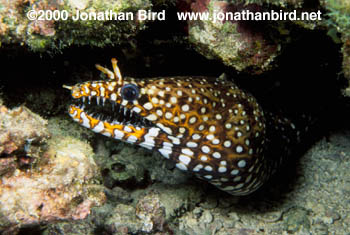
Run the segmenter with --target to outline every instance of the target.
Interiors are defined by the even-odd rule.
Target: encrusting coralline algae
[[[106,200],[102,187],[96,183],[99,177],[99,171],[92,157],[92,149],[88,144],[70,137],[55,136],[51,138],[47,129],[47,121],[23,106],[9,110],[1,104],[0,109],[0,157],[1,170],[0,199],[0,229],[14,232],[20,227],[45,223],[61,220],[74,220],[86,218],[92,206],[101,204]]]

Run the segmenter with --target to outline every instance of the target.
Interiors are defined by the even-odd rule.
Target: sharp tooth
[[[97,95],[96,100],[97,105],[100,105],[100,97],[98,96]]]
[[[112,116],[107,116],[107,118],[106,119],[108,123],[112,123],[113,121],[113,120]]]
[[[92,112],[90,113],[88,113],[88,115],[94,118],[96,117],[96,113]]]
[[[127,109],[124,107],[123,106],[124,110],[124,116],[126,116]]]
[[[85,103],[86,97],[84,95],[82,98],[83,103]]]
[[[104,106],[106,98],[105,100],[104,96],[102,99],[102,105]]]
[[[91,104],[91,96],[88,96],[88,104]]]
[[[83,111],[85,107],[84,103],[81,107],[81,108]]]

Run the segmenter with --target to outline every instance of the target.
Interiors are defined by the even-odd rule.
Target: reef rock
[[[23,106],[8,110],[7,107],[0,103],[0,118],[1,122],[0,129],[0,175],[14,171],[16,168],[26,164],[37,159],[41,150],[41,145],[49,138],[49,133],[46,127],[47,121]]]
[[[349,83],[348,87],[344,93],[346,96],[350,97],[350,2],[347,0],[322,0],[320,2],[321,6],[327,10],[326,15],[326,19],[324,23],[328,30],[327,34],[332,38],[334,42],[338,43],[342,43],[342,50],[341,50],[343,57],[343,72],[344,76],[348,79]]]
[[[218,17],[226,14],[229,12],[233,13],[238,11],[247,10],[254,12],[263,11],[262,7],[256,4],[252,4],[248,5],[231,3],[227,1],[197,1],[191,5],[191,11],[200,13],[207,12],[212,20],[195,20],[189,21],[189,39],[197,51],[208,58],[221,60],[225,65],[230,66],[239,71],[251,70],[254,73],[261,73],[271,68],[272,62],[279,53],[281,48],[280,42],[282,37],[277,40],[272,36],[276,34],[275,29],[271,28],[263,21],[237,21]]]
[[[23,149],[25,145],[34,142],[43,142],[48,138],[49,134],[46,128],[47,122],[46,120],[42,119],[39,115],[35,114],[25,107],[23,106],[8,110],[6,106],[0,105],[0,118],[1,122],[0,137],[0,155],[5,154],[10,154],[19,149]]]
[[[92,157],[93,152],[88,144],[69,137],[54,136],[51,140],[47,139],[48,133],[46,127],[46,121],[24,107],[16,108],[10,111],[3,105],[0,109],[1,122],[0,137],[1,158],[3,167],[5,162],[11,166],[11,170],[2,171],[0,189],[0,231],[14,231],[18,228],[25,226],[34,225],[61,220],[75,220],[85,218],[90,212],[92,206],[101,204],[106,200],[102,187],[96,183],[99,176],[99,171]],[[32,142],[36,142],[36,147],[31,147],[27,139],[32,139]],[[32,148],[34,148],[35,158],[25,155],[31,153]]]
[[[146,232],[150,232],[154,230],[158,230],[162,232],[165,221],[165,209],[162,205],[160,201],[159,195],[156,193],[152,192],[147,195],[139,200],[136,206],[136,215],[139,219],[143,221],[143,224],[142,231]]]
[[[145,28],[145,21],[138,21],[136,15],[137,11],[141,9],[148,10],[152,6],[150,1],[141,1],[133,0],[109,1],[94,0],[90,1],[82,0],[74,0],[64,1],[54,0],[50,1],[42,0],[31,0],[33,1],[19,0],[10,1],[4,0],[0,0],[0,43],[9,44],[25,45],[33,51],[48,52],[60,51],[64,48],[74,45],[80,46],[85,45],[100,47],[116,45],[126,41],[131,37],[136,35],[139,31]],[[99,13],[101,18],[90,18],[77,17],[83,15],[88,17],[90,13]],[[133,12],[134,18],[126,18],[125,13]],[[114,19],[110,12],[113,12],[120,18]]]

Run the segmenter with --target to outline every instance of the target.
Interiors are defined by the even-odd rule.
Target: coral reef
[[[8,55],[16,66],[8,68],[6,63],[2,63],[5,73],[2,77],[16,82],[0,83],[0,96],[5,98],[6,105],[26,104],[29,109],[24,106],[8,109],[0,99],[0,231],[7,234],[142,234],[350,234],[350,216],[349,198],[350,161],[349,133],[339,120],[348,116],[335,114],[321,129],[340,128],[312,146],[295,165],[290,165],[264,188],[249,197],[232,197],[197,179],[178,170],[157,153],[97,135],[71,121],[63,111],[68,94],[61,90],[61,85],[95,79],[99,75],[89,71],[94,63],[107,64],[111,53],[126,55],[120,62],[129,76],[142,77],[182,75],[214,75],[222,71],[224,67],[221,62],[237,71],[273,76],[281,55],[288,56],[283,49],[289,45],[305,45],[305,41],[300,40],[300,31],[328,35],[334,42],[336,50],[341,49],[336,56],[328,54],[329,50],[319,46],[320,54],[327,58],[320,66],[324,70],[316,71],[312,65],[320,60],[310,60],[303,69],[311,69],[307,76],[301,76],[301,87],[313,76],[319,80],[310,85],[310,93],[315,94],[314,88],[323,82],[322,71],[332,71],[323,75],[332,79],[338,77],[328,65],[342,55],[342,75],[350,80],[350,55],[349,0],[306,1],[302,0],[254,0],[220,1],[210,0],[182,1],[186,9],[199,12],[216,10],[224,12],[245,7],[257,11],[271,8],[288,10],[292,9],[312,11],[322,9],[322,22],[250,22],[218,21],[214,23],[202,21],[180,22],[157,22],[149,25],[150,31],[143,31],[147,22],[121,21],[29,21],[25,14],[32,9],[55,9],[66,10],[71,13],[77,9],[84,11],[102,11],[111,8],[117,12],[134,11],[172,5],[174,11],[178,10],[179,1],[157,0],[153,1],[125,0],[118,1],[80,0],[16,0],[12,1],[0,0],[0,49],[26,47],[35,52],[66,52],[63,56],[23,59],[21,53]],[[287,66],[277,73],[276,84],[290,75],[297,80],[296,73],[286,74],[301,68],[294,59],[306,55],[297,50],[294,57],[286,60]],[[253,92],[270,86],[265,76],[259,76],[258,83],[243,76],[234,78],[251,84]],[[193,51],[187,41],[187,25],[192,46],[205,57],[218,59],[215,64]],[[130,41],[130,48],[108,47]],[[23,74],[30,78],[30,83],[18,84]],[[148,35],[135,42],[131,42],[135,35]],[[18,64],[22,65],[23,73],[16,73]],[[330,93],[323,93],[327,100],[334,87],[329,86]],[[42,83],[38,77],[49,78],[47,83]],[[81,45],[93,46],[93,49],[76,47]],[[343,92],[350,97],[350,86]],[[184,53],[177,53],[181,47],[186,48]],[[346,110],[340,101],[338,109]],[[167,30],[161,27],[160,23],[165,23]],[[2,62],[8,58],[2,53]],[[299,95],[299,86],[293,94]],[[49,120],[44,119],[30,110],[32,110]],[[337,72],[341,69],[337,63]],[[334,127],[334,122],[341,127]]]
[[[92,225],[92,224],[87,223],[83,220],[75,220],[77,221],[69,222],[63,222],[55,223],[47,225],[47,229],[41,234],[45,235],[62,234],[78,235],[82,234],[87,235],[92,235],[96,234],[95,229]]]
[[[328,29],[328,35],[330,35],[336,43],[343,43],[342,49],[343,59],[343,68],[344,76],[348,79],[349,83],[349,87],[345,90],[344,94],[350,97],[350,36],[350,5],[349,1],[345,0],[323,0],[319,2],[327,11],[326,16],[329,17],[325,20],[325,24]],[[341,35],[340,38],[335,32],[339,33]]]
[[[92,140],[95,134],[85,128],[81,128],[68,120],[65,118],[58,116],[56,116],[51,118],[48,121],[48,125],[47,127],[51,135],[56,136],[67,137],[71,137],[87,141]]]
[[[92,157],[92,149],[88,144],[72,138],[57,135],[48,140],[47,121],[23,107],[8,110],[5,106],[1,106],[1,141],[0,145],[1,151],[1,174],[0,197],[0,229],[15,232],[17,228],[60,220],[75,220],[85,218],[90,212],[91,206],[103,204],[105,198],[102,187],[96,183],[99,176],[99,171]]]
[[[116,13],[131,12],[135,13],[140,9],[150,9],[151,5],[150,1],[131,1],[127,0],[119,1],[107,1],[95,0],[91,1],[79,0],[52,1],[46,0],[38,0],[32,1],[20,0],[12,1],[0,0],[0,43],[5,44],[10,44],[27,45],[31,50],[43,52],[46,50],[51,51],[60,51],[64,48],[74,45],[80,46],[85,45],[101,47],[116,45],[125,42],[139,31],[145,28],[145,21],[138,21],[136,17],[131,20],[73,20],[77,10],[87,12],[103,12],[111,10]],[[38,18],[31,21],[28,19],[26,14],[32,10],[38,11],[43,10],[52,10],[67,11],[68,19],[50,20],[39,20]]]
[[[162,231],[163,229],[164,224],[165,220],[165,211],[164,206],[160,203],[160,199],[158,194],[154,193],[150,193],[144,197],[139,200],[136,206],[136,215],[139,219],[143,221],[143,224],[142,231],[146,232],[157,231],[157,230]]]
[[[305,2],[304,0],[239,0],[234,2],[237,2],[235,3],[253,4],[260,4],[258,5],[266,4],[270,4],[275,5],[279,7],[288,7],[298,8],[302,7]]]
[[[302,0],[291,1],[277,0],[260,0],[236,1],[233,3],[229,1],[203,0],[197,0],[189,6],[185,7],[181,5],[180,10],[189,10],[193,12],[208,12],[212,18],[220,13],[234,12],[248,9],[250,12],[258,12],[281,9],[286,12],[295,10],[299,13],[305,11],[312,12],[322,11],[321,20],[313,21],[275,21],[271,23],[264,21],[246,21],[218,20],[215,22],[211,20],[194,20],[188,21],[189,33],[189,40],[194,46],[196,50],[207,58],[212,59],[217,59],[239,71],[249,72],[253,74],[262,73],[272,69],[276,62],[276,57],[282,53],[285,46],[298,39],[302,30],[322,30],[326,29],[328,35],[337,43],[343,43],[341,51],[343,58],[343,73],[350,83],[350,55],[349,51],[350,31],[350,6],[348,0],[324,0],[317,3],[316,2],[308,3]],[[344,94],[348,97],[350,86],[345,90]]]
[[[349,16],[350,12],[350,5],[349,1],[345,0],[323,0],[321,1],[320,2],[321,6],[328,10],[327,15],[329,18],[326,23],[327,23],[330,29],[332,28],[336,28],[338,32],[342,33],[345,37],[350,37],[350,20]]]
[[[159,183],[156,183],[145,189],[129,192],[121,188],[116,187],[111,190],[107,190],[107,194],[108,200],[106,204],[100,207],[93,208],[91,215],[85,223],[89,224],[84,227],[98,226],[108,233],[119,233],[123,234],[132,233],[149,233],[153,234],[157,233],[170,233],[179,230],[175,224],[177,219],[193,209],[200,202],[204,195],[202,191],[193,186],[184,184],[175,186],[171,186]]]
[[[349,97],[350,97],[350,37],[345,39],[344,38],[344,42],[342,50],[343,54],[343,69],[344,75],[348,80],[348,84],[349,86],[344,90],[344,94]]]
[[[277,33],[271,26],[269,29],[265,23],[249,21],[239,21],[219,20],[215,21],[205,20],[194,20],[189,22],[189,40],[195,47],[195,49],[208,58],[220,59],[225,64],[234,67],[237,71],[249,70],[253,73],[259,73],[271,69],[273,59],[279,54],[281,47],[280,43],[272,36]],[[233,12],[247,9],[253,12],[262,11],[262,7],[256,4],[248,5],[230,3],[229,1],[198,1],[191,5],[192,11],[197,12],[201,12],[208,11],[214,19],[213,13],[217,14],[229,12]],[[281,41],[281,36],[279,40]]]
[[[116,185],[128,185],[135,188],[154,182],[163,182],[169,184],[177,184],[185,182],[189,176],[176,169],[175,166],[164,160],[164,158],[157,153],[152,153],[147,150],[127,144],[111,140],[105,137],[100,137],[96,144],[96,151],[95,160],[101,170],[104,179],[104,183],[108,188],[112,188]],[[173,177],[166,177],[169,175],[173,175]]]
[[[107,220],[105,220],[101,221],[103,225],[107,228],[107,231],[117,233],[123,234],[134,233],[139,233],[143,230],[141,230],[142,226],[142,221],[141,221],[136,217],[135,213],[135,209],[133,206],[129,205],[122,204],[118,204],[118,205],[114,207],[109,211],[111,211],[110,215]]]
[[[46,127],[47,121],[41,118],[39,115],[35,114],[25,107],[21,106],[10,110],[4,105],[0,104],[0,175],[7,173],[12,173],[17,168],[32,162],[39,158],[39,155],[42,150],[42,144],[49,138],[49,133]]]

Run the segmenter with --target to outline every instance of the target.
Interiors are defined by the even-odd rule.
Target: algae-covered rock
[[[250,70],[254,73],[260,73],[270,69],[275,58],[280,52],[281,46],[282,36],[277,40],[273,35],[277,34],[276,30],[266,24],[266,22],[242,21],[227,20],[225,19],[219,20],[216,16],[222,14],[244,10],[248,10],[253,12],[265,10],[264,8],[256,4],[248,5],[231,3],[228,1],[198,1],[191,6],[193,12],[208,12],[213,20],[197,20],[189,21],[189,40],[195,47],[195,49],[208,58],[221,60],[225,65],[230,66],[239,71]]]
[[[159,153],[153,152],[153,153],[148,150],[128,144],[112,140],[105,137],[100,137],[96,145],[96,154],[95,159],[101,170],[104,180],[105,186],[112,188],[116,185],[128,185],[132,188],[136,188],[150,183],[158,181],[170,184],[178,184],[184,182],[188,179],[188,175],[177,169],[162,157]]]
[[[68,136],[79,139],[84,140],[91,140],[94,136],[95,134],[90,130],[86,128],[80,126],[75,123],[71,122],[71,120],[64,118],[60,116],[56,116],[51,118],[48,120],[48,129],[51,135],[53,136],[68,137]]]
[[[298,231],[299,230],[306,230],[306,231],[310,230],[310,222],[309,220],[307,211],[303,208],[294,208],[285,213],[284,228],[284,229],[290,233],[294,233]]]
[[[64,234],[77,235],[82,235],[80,234],[89,235],[95,235],[96,233],[94,232],[95,228],[90,224],[85,222],[86,221],[79,220],[78,221],[70,222],[63,222],[51,224],[48,225],[46,230],[41,234],[44,235]]]
[[[2,105],[0,114],[1,118],[1,152],[2,164],[7,163],[7,170],[2,170],[0,190],[0,230],[14,231],[14,228],[50,222],[60,220],[75,220],[85,218],[90,212],[91,206],[102,204],[105,199],[102,187],[97,183],[99,178],[99,171],[92,157],[93,152],[88,144],[70,137],[56,135],[48,141],[47,121],[41,118],[24,107],[20,107],[9,111]],[[32,154],[35,154],[35,161],[31,161]],[[27,139],[33,139],[29,145]]]
[[[139,219],[143,221],[143,224],[142,231],[146,232],[157,231],[157,230],[162,231],[163,229],[164,224],[165,220],[165,211],[164,207],[161,203],[160,201],[159,194],[152,192],[139,200],[136,206],[136,215]]]
[[[54,51],[59,51],[67,47],[74,45],[80,46],[85,45],[101,47],[109,45],[117,45],[128,40],[137,34],[137,32],[145,28],[145,21],[138,20],[136,16],[137,11],[141,9],[146,10],[150,9],[151,5],[150,1],[129,0],[115,1],[107,1],[95,0],[91,1],[81,0],[66,0],[62,1],[36,0],[32,1],[18,0],[12,1],[0,0],[0,45],[17,43],[16,44],[29,46],[30,50],[44,52],[45,50]],[[111,11],[117,14],[121,17],[127,13],[131,13],[135,17],[111,19],[113,17],[107,17],[90,20],[79,19],[75,20],[79,13],[107,12]],[[41,14],[45,20],[39,20]],[[46,13],[39,13],[41,11]]]
[[[258,5],[266,4],[270,4],[281,7],[287,7],[287,6],[295,8],[299,7],[303,7],[301,6],[306,2],[303,0],[237,0],[236,3],[254,4],[260,4]]]
[[[325,20],[325,24],[328,30],[328,35],[332,37],[333,40],[337,43],[343,43],[342,50],[341,50],[343,57],[343,70],[344,76],[348,79],[349,83],[349,87],[345,90],[344,94],[347,96],[350,96],[350,2],[347,0],[324,0],[319,3],[327,10],[326,14],[327,18]],[[338,33],[341,35],[339,39]]]
[[[344,94],[349,97],[350,97],[350,37],[343,39],[345,40],[342,48],[343,56],[343,71],[346,78],[348,78],[348,83],[349,85],[345,90]]]
[[[159,183],[154,184],[144,190],[134,191],[131,195],[132,198],[137,198],[137,200],[142,200],[139,202],[147,202],[150,200],[152,205],[158,205],[158,207],[164,207],[165,211],[164,212],[165,221],[168,222],[180,217],[189,211],[193,210],[198,203],[205,197],[205,194],[201,188],[200,189],[201,185],[197,185],[187,182],[187,183],[175,185],[171,185]],[[145,201],[144,199],[150,199]]]
[[[328,11],[326,14],[329,18],[326,23],[329,25],[329,29],[336,28],[337,31],[343,34],[347,37],[349,37],[350,35],[350,2],[347,0],[323,0],[319,3]]]
[[[38,115],[32,112],[24,106],[21,106],[10,110],[5,106],[0,104],[0,175],[13,173],[12,172],[17,168],[28,165],[36,161],[39,157],[42,150],[43,150],[45,141],[49,138],[49,133],[47,129],[47,121],[42,118]]]
[[[96,226],[104,229],[107,233],[124,234],[130,233],[135,234],[151,233],[152,234],[159,232],[163,234],[168,232],[177,234],[178,229],[174,224],[178,218],[180,218],[186,213],[194,208],[200,202],[203,197],[203,192],[190,185],[181,185],[181,187],[172,185],[166,185],[157,183],[151,186],[146,189],[136,190],[129,194],[121,189],[115,190],[109,193],[115,194],[112,201],[110,195],[106,204],[100,207],[94,208],[90,218]],[[129,201],[121,198],[121,194],[128,195]],[[169,225],[175,228],[169,229]]]
[[[350,33],[350,5],[348,0],[324,0],[317,2],[309,2],[301,0],[244,0],[236,1],[198,0],[188,6],[193,13],[208,13],[210,20],[200,19],[188,21],[189,31],[189,39],[197,51],[209,59],[216,59],[221,61],[226,65],[232,67],[238,71],[248,72],[253,74],[262,73],[271,70],[278,63],[277,56],[284,53],[284,49],[292,42],[297,41],[305,32],[317,30],[323,30],[332,38],[335,43],[343,44],[341,51],[343,58],[343,64],[342,68],[344,76],[350,81],[350,51],[349,47]],[[275,21],[259,20],[255,21],[251,20],[233,20],[226,17],[228,13],[234,13],[248,10],[252,12],[272,12],[295,13],[297,17],[306,12],[318,15],[316,20],[279,20]],[[348,88],[343,92],[347,95],[350,93]],[[216,17],[221,14],[223,20]]]
[[[1,105],[0,108],[0,149],[0,154],[12,154],[15,150],[24,149],[27,145],[27,150],[31,142],[41,143],[47,140],[49,135],[47,128],[46,129],[47,121],[42,118],[38,115],[32,112],[24,106],[18,107],[10,110],[5,106]]]
[[[140,233],[143,225],[141,220],[137,219],[135,212],[135,208],[133,206],[122,204],[120,204],[115,207],[114,207],[110,217],[105,220],[105,225],[103,226],[106,226],[110,232],[116,232],[117,234]]]

